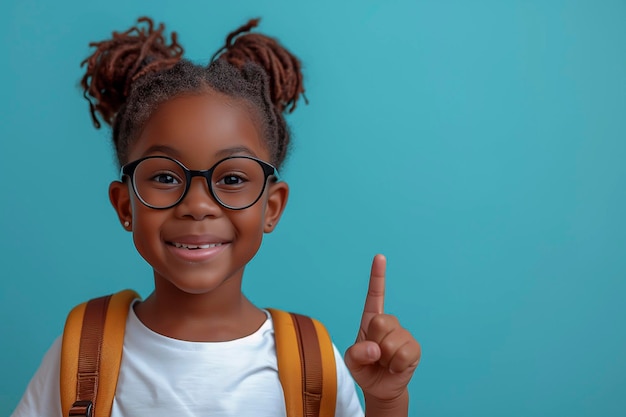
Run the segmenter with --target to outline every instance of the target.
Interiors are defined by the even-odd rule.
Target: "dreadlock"
[[[242,33],[248,32],[259,24],[259,19],[252,19],[245,25],[230,33],[226,39],[225,45],[213,56],[212,61],[221,53],[220,59],[223,59],[240,69],[248,62],[257,62],[267,71],[270,78],[270,90],[271,98],[281,112],[288,108],[289,114],[296,108],[296,102],[300,94],[304,93],[303,78],[299,60],[280,45],[276,40],[263,35],[255,34],[239,37]]]
[[[287,157],[291,136],[282,112],[292,112],[300,95],[304,93],[300,61],[272,38],[259,34],[248,33],[258,25],[259,19],[254,19],[229,34],[223,47],[215,53],[208,66],[197,65],[182,58],[183,49],[178,43],[176,33],[172,33],[169,46],[164,35],[164,24],[156,26],[150,18],[143,17],[138,20],[137,25],[122,33],[113,32],[112,39],[89,44],[97,49],[82,64],[88,67],[81,81],[85,97],[89,102],[93,122],[97,129],[101,127],[100,118],[112,127],[112,134],[119,165],[127,162],[128,148],[150,116],[159,105],[181,94],[211,92],[218,92],[242,101],[254,111],[272,158],[272,163],[278,168]]]
[[[92,42],[89,46],[96,47],[95,52],[81,63],[81,67],[87,64],[87,70],[81,81],[85,97],[89,103],[93,122],[97,128],[102,127],[95,113],[100,113],[106,123],[110,125],[113,118],[129,94],[131,83],[140,77],[148,73],[170,67],[180,60],[184,50],[177,42],[177,36],[174,31],[171,35],[172,43],[168,46],[163,36],[164,28],[162,23],[155,31],[153,21],[146,17],[140,17],[138,23],[148,23],[148,28],[133,27],[122,33],[113,32],[112,39],[99,42]],[[93,97],[95,104],[89,97]]]

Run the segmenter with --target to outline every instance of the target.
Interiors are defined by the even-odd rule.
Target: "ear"
[[[129,188],[127,184],[119,181],[112,181],[109,187],[109,198],[113,207],[116,211],[121,224],[123,225],[126,230],[132,230],[132,212]]]
[[[270,184],[266,205],[265,218],[264,233],[271,233],[277,225],[286,206],[289,193],[289,187],[286,182],[281,181]]]

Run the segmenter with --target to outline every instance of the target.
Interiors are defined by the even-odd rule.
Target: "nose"
[[[222,212],[222,208],[213,197],[210,192],[207,179],[201,176],[198,176],[191,179],[188,191],[181,202],[175,207],[178,215],[182,217],[190,217],[196,220],[201,220],[207,217],[218,217]]]

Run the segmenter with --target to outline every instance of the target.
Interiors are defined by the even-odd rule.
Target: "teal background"
[[[279,38],[304,61],[308,106],[302,104],[290,118],[295,139],[294,151],[283,173],[292,190],[288,209],[277,231],[268,237],[246,274],[245,291],[256,303],[304,312],[325,321],[342,352],[354,341],[373,254],[381,251],[389,257],[387,311],[397,315],[423,344],[423,360],[411,384],[411,416],[626,416],[626,193],[626,1],[493,0],[461,1],[180,1],[172,2],[108,0],[104,2],[5,0],[0,16],[1,51],[0,165],[3,169],[0,226],[0,416],[11,413],[47,348],[61,331],[65,316],[73,305],[94,296],[132,286],[146,296],[151,289],[151,271],[134,250],[130,236],[122,230],[107,200],[107,185],[117,174],[106,130],[95,131],[77,85],[82,73],[78,63],[89,53],[88,42],[127,28],[139,15],[148,14],[177,32],[189,58],[205,62],[222,43],[226,34],[251,17],[262,16],[261,30]]]

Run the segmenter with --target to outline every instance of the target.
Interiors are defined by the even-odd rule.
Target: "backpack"
[[[121,361],[126,319],[132,301],[140,297],[133,290],[125,290],[115,294],[93,299],[74,308],[67,317],[62,342],[61,365],[60,373],[61,401],[63,416],[110,417]],[[284,391],[287,417],[303,417],[334,416],[336,402],[337,382],[333,346],[327,331],[321,323],[305,316],[273,309],[269,309],[274,326],[279,379]]]

